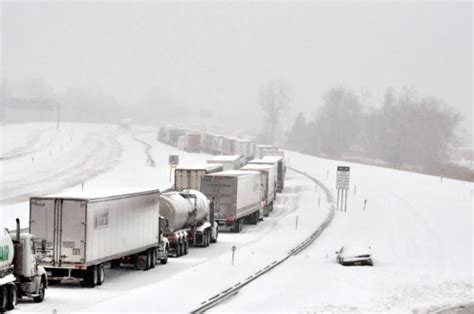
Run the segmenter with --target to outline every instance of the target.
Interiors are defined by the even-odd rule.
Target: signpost
[[[236,248],[236,246],[232,246],[232,267],[234,264],[234,259]]]
[[[336,188],[337,190],[337,210],[343,211],[347,212],[347,193],[349,188],[350,168],[351,167],[343,166],[337,166]]]
[[[179,163],[179,155],[169,155],[169,163],[170,169],[169,178],[169,182],[172,182],[172,175],[173,169],[177,169],[176,168]]]

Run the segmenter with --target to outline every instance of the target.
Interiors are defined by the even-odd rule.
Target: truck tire
[[[38,296],[37,296],[33,298],[34,302],[39,303],[43,301],[45,297],[45,292],[46,288],[45,279],[43,278],[40,283],[40,286],[38,292]]]
[[[7,308],[7,304],[8,298],[7,290],[6,286],[0,286],[0,313],[2,313],[6,312]]]
[[[105,280],[105,271],[104,266],[105,265],[101,264],[97,266],[98,270],[98,278],[97,285],[102,285]]]
[[[151,264],[150,268],[155,268],[157,257],[157,252],[155,248],[151,249],[151,255],[152,257]]]
[[[211,233],[211,243],[215,243],[217,242],[218,234],[218,229],[216,229],[216,235],[214,239],[212,236],[212,230]]]
[[[184,246],[184,255],[187,255],[188,254],[189,242],[186,240],[185,239]]]
[[[7,286],[7,303],[6,308],[7,310],[11,310],[14,309],[14,308],[17,303],[17,293],[16,286],[12,284]]]
[[[97,285],[98,279],[98,273],[96,265],[91,265],[93,266],[89,266],[86,271],[86,274],[82,282],[82,286],[86,287],[93,288]]]

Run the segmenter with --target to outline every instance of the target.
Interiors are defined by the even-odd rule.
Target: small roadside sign
[[[172,166],[177,166],[179,163],[179,155],[169,155],[169,165]]]
[[[349,189],[350,168],[351,167],[343,166],[338,166],[337,169],[336,185],[336,189],[347,190]]]

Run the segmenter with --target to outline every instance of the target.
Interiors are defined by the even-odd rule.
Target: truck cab
[[[44,298],[47,285],[47,275],[45,269],[39,265],[39,261],[37,257],[37,251],[35,237],[28,233],[21,233],[18,242],[17,232],[9,232],[13,240],[14,250],[14,257],[13,262],[14,268],[14,272],[16,279],[17,293],[19,298],[24,297],[32,298],[37,302],[41,302]]]

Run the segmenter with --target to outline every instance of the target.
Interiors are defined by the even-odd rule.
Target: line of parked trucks
[[[275,147],[267,145],[257,145],[251,141],[174,128],[161,128],[158,134],[158,141],[193,152],[208,152],[219,155],[212,158],[205,164],[176,168],[174,186],[166,191],[125,189],[81,191],[30,198],[30,211],[29,232],[20,232],[19,220],[16,231],[11,232],[6,229],[0,235],[0,312],[13,309],[18,298],[28,297],[39,303],[43,300],[47,286],[66,280],[78,280],[84,287],[96,287],[105,281],[105,267],[129,266],[141,270],[147,270],[155,267],[156,263],[167,264],[169,256],[178,257],[187,254],[190,246],[206,247],[216,242],[220,231],[241,232],[243,224],[256,224],[272,212],[276,193],[283,189],[286,167],[283,153]]]

